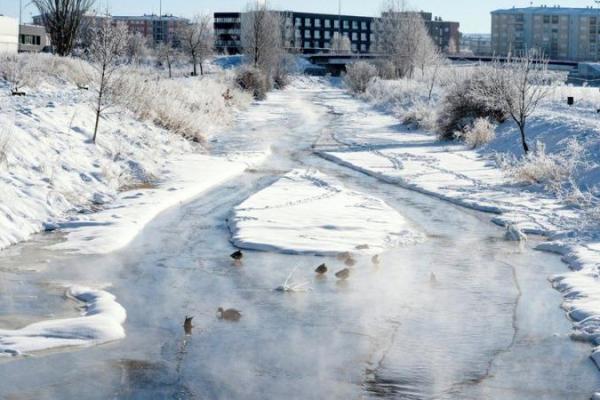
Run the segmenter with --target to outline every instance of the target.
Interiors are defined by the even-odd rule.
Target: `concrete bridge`
[[[329,73],[334,76],[340,76],[346,69],[347,65],[360,60],[376,60],[384,57],[378,54],[325,54],[314,54],[304,56],[313,64],[324,69],[320,70]],[[458,64],[463,63],[479,63],[477,62],[488,63],[497,59],[501,62],[505,62],[507,57],[475,56],[452,55],[446,57],[451,61]],[[556,70],[570,71],[578,68],[578,62],[572,61],[549,60],[549,69]]]

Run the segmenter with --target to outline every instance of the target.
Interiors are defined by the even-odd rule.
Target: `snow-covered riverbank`
[[[330,104],[334,112],[344,115],[343,122],[337,131],[332,133],[332,142],[343,146],[326,146],[318,150],[324,158],[384,180],[470,208],[497,214],[492,220],[501,225],[513,225],[525,232],[547,236],[550,241],[539,245],[538,249],[560,253],[573,271],[551,278],[555,286],[564,296],[563,306],[575,323],[574,336],[589,338],[596,346],[600,345],[600,288],[598,282],[600,259],[600,244],[598,240],[597,222],[590,225],[589,216],[582,210],[535,185],[515,184],[499,169],[495,160],[495,152],[520,152],[518,137],[514,127],[508,122],[499,128],[497,140],[479,151],[471,150],[460,144],[438,141],[435,134],[418,131],[408,126],[399,125],[397,119],[347,95],[332,99]],[[569,110],[558,103],[552,103],[541,110],[530,123],[531,141],[539,140],[546,144],[549,152],[560,151],[561,145],[567,138],[577,138],[597,163],[598,131],[594,126],[596,119],[584,106]],[[596,168],[590,168],[581,179],[593,192],[600,183]],[[593,359],[600,364],[600,346],[594,350]],[[350,129],[360,123],[361,130]],[[564,118],[560,116],[564,113],[571,113]]]

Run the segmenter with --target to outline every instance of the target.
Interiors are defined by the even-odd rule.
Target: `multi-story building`
[[[190,23],[188,19],[167,15],[160,16],[151,14],[153,15],[133,16],[119,16],[87,15],[83,17],[82,24],[82,29],[100,24],[108,19],[114,23],[119,22],[125,23],[131,33],[138,33],[155,43],[176,41],[176,32],[183,26]],[[43,20],[41,16],[33,16],[33,23],[36,25],[43,25]]]
[[[376,25],[378,18],[359,16],[328,14],[307,13],[288,11],[281,11],[281,15],[284,22],[284,41],[286,47],[308,54],[328,51],[334,34],[341,34],[349,39],[354,53],[367,53],[374,52]],[[216,47],[218,51],[234,54],[241,51],[241,13],[214,13],[214,26],[216,38]],[[420,13],[423,17],[434,42],[443,50],[451,53],[458,52],[459,46],[459,23],[442,21],[439,17],[434,19],[431,13]]]
[[[492,12],[492,51],[499,56],[504,56],[530,50],[538,50],[551,59],[558,60],[587,61],[600,61],[600,10],[593,8],[564,8],[556,6],[554,7],[534,7],[497,10]]]
[[[460,44],[461,42],[461,52],[467,54],[472,54],[476,56],[492,56],[491,35],[489,34],[465,34],[461,36]]]
[[[113,16],[111,20],[118,22],[122,22],[126,23],[131,33],[138,33],[155,43],[168,42],[172,42],[176,41],[177,31],[183,26],[189,24],[189,20],[169,15],[157,16],[159,15],[144,15],[142,16]]]
[[[19,26],[19,52],[37,52],[46,51],[50,46],[50,40],[44,27],[44,26],[24,24]]]

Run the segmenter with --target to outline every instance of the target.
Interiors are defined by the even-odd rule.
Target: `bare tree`
[[[332,38],[330,47],[332,52],[336,54],[350,54],[352,49],[351,43],[350,39],[346,36],[339,33],[340,32],[335,32]]]
[[[491,106],[502,107],[518,126],[520,132],[523,149],[526,154],[530,151],[526,138],[526,126],[528,118],[534,113],[541,101],[549,95],[552,89],[551,80],[548,73],[548,61],[544,56],[540,56],[535,52],[531,51],[523,54],[523,56],[509,58],[505,64],[496,59],[488,76],[489,84],[480,86],[478,94],[479,100]]]
[[[390,1],[386,6],[375,26],[376,46],[378,52],[385,55],[395,66],[397,76],[412,78],[415,70],[430,58],[436,47],[428,31],[421,13],[411,11],[407,11],[403,1]]]
[[[112,24],[108,21],[105,21],[95,28],[93,37],[89,51],[90,60],[95,72],[95,83],[96,98],[94,106],[96,117],[93,137],[92,142],[96,142],[100,118],[105,110],[112,104],[111,98],[118,81],[118,70],[127,46],[128,32],[127,26],[123,23]]]
[[[241,39],[243,51],[249,63],[265,72],[268,76],[272,76],[279,63],[283,54],[282,21],[279,13],[270,10],[266,2],[249,5],[246,12],[242,14],[241,29]]]
[[[212,20],[210,15],[197,15],[193,20],[191,24],[182,26],[178,34],[178,38],[180,41],[183,52],[188,56],[193,66],[193,76],[198,76],[197,68],[199,64],[200,72],[203,76],[203,62],[214,53],[213,47],[214,39]]]
[[[32,3],[37,7],[47,31],[50,35],[51,41],[56,53],[61,56],[65,56],[71,53],[84,15],[92,8],[95,2],[94,0],[32,0]]]
[[[173,65],[177,62],[181,56],[180,51],[176,48],[169,42],[161,42],[156,46],[155,50],[155,54],[157,59],[160,64],[167,67],[168,73],[169,78],[172,78],[172,69]]]

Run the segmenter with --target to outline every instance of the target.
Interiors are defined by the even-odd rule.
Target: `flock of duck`
[[[344,262],[346,267],[336,272],[335,277],[340,281],[344,281],[350,278],[351,272],[350,267],[356,266],[356,261],[350,252],[344,252],[337,255],[337,259]],[[242,313],[234,308],[226,309],[219,307],[217,311],[217,317],[225,321],[236,322],[242,318]],[[283,291],[298,291],[293,289],[303,288],[306,284],[294,285],[289,285],[288,282],[294,272],[292,272],[284,284],[276,290]],[[243,259],[244,254],[241,250],[237,250],[229,256],[234,260],[234,265],[240,266]],[[193,328],[192,317],[186,316],[183,327],[186,335],[191,335]],[[330,271],[325,262],[316,268],[315,272],[318,276],[323,277]],[[371,260],[374,265],[380,265],[380,260],[379,255],[374,255]]]

